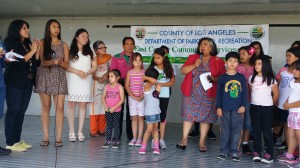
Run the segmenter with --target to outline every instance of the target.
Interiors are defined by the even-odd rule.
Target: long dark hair
[[[200,54],[200,44],[203,43],[201,42],[205,40],[209,42],[211,47],[212,47],[212,49],[210,53],[211,56],[217,56],[218,53],[216,44],[215,43],[213,39],[206,37],[202,38],[201,38],[198,43],[197,46],[196,50],[196,54]]]
[[[29,38],[25,38],[22,42],[22,38],[20,34],[20,30],[21,30],[24,24],[26,25],[29,30],[29,26],[28,22],[27,22],[23,20],[18,19],[11,22],[8,29],[7,36],[5,39],[6,40],[11,39],[17,42],[18,42],[19,45],[22,46],[24,45],[27,50],[30,51],[30,46],[31,42]]]
[[[89,35],[87,31],[88,30],[86,30],[82,28],[81,28],[77,30],[71,44],[70,49],[70,60],[73,61],[77,61],[79,57],[78,54],[79,49],[78,48],[77,43],[77,39],[75,38],[79,37],[79,35],[85,32],[86,33]],[[90,42],[89,38],[87,44],[84,45],[82,49],[82,54],[85,55],[89,55],[92,61],[93,57],[93,53],[90,47]]]
[[[255,61],[256,59],[254,55],[256,53],[250,53],[252,48],[255,49],[253,47],[249,46],[243,46],[239,48],[238,51],[239,53],[241,50],[245,50],[248,54],[252,55],[249,61],[249,65],[251,66],[255,65]]]
[[[52,59],[51,55],[53,54],[53,51],[51,47],[52,39],[50,32],[50,27],[52,23],[56,23],[58,24],[60,29],[59,33],[57,37],[60,41],[61,39],[61,27],[60,23],[56,20],[55,19],[51,19],[49,20],[48,20],[45,27],[44,40],[44,59],[46,60],[50,60]]]
[[[263,49],[263,48],[260,42],[256,41],[252,42],[250,45],[250,47],[254,47],[254,45],[259,45],[260,49],[260,53],[261,54],[257,55],[255,53],[253,54],[257,57],[261,57],[265,55]]]
[[[166,75],[166,77],[170,79],[172,78],[174,74],[174,70],[173,69],[170,61],[168,57],[167,57],[163,48],[157,48],[154,50],[154,54],[157,54],[163,57],[163,70]],[[152,67],[156,66],[156,62],[155,64],[154,59],[153,57],[151,61],[150,67]]]
[[[262,83],[265,82],[266,82],[268,86],[272,84],[274,84],[275,80],[275,76],[273,72],[270,60],[265,56],[260,57],[256,58],[256,61],[261,60],[262,62],[262,75],[263,79]],[[251,83],[255,82],[254,81],[254,79],[258,74],[258,73],[255,69],[254,67],[253,75],[251,79]]]

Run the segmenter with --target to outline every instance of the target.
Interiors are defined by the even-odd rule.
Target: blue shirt
[[[237,72],[237,73],[233,75],[229,75],[226,73],[221,75],[218,80],[217,89],[217,102],[216,107],[218,108],[222,108],[223,111],[227,111],[232,110],[236,111],[242,106],[246,107],[247,103],[247,85],[245,77],[240,73]]]
[[[5,87],[5,84],[3,75],[4,61],[3,63],[4,59],[2,58],[0,58],[0,87]]]

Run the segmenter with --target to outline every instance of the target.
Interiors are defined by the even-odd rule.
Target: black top
[[[38,63],[34,55],[29,61],[25,62],[25,60],[20,58],[15,58],[19,61],[11,62],[7,64],[6,63],[6,68],[4,74],[4,78],[6,86],[14,87],[14,88],[22,90],[35,84],[35,79]],[[6,49],[7,53],[8,52],[12,50],[16,53],[21,55],[24,56],[29,52],[23,47],[25,46],[29,46],[30,40],[28,44],[24,44],[24,46],[18,41],[14,39],[10,38],[6,38],[4,42]]]

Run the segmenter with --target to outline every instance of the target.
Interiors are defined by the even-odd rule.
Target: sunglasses
[[[96,48],[102,50],[104,49],[107,49],[107,47],[99,47],[101,48]]]

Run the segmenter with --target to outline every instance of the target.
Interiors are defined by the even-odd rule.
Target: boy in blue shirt
[[[224,160],[232,153],[232,161],[239,161],[240,159],[239,153],[240,139],[242,134],[243,124],[243,118],[247,101],[247,89],[245,77],[240,73],[238,73],[236,69],[239,63],[239,54],[236,52],[230,52],[226,54],[225,60],[227,67],[227,72],[221,75],[218,80],[217,91],[217,102],[216,106],[217,110],[217,115],[221,118],[220,149],[220,153],[217,158],[223,160]]]

